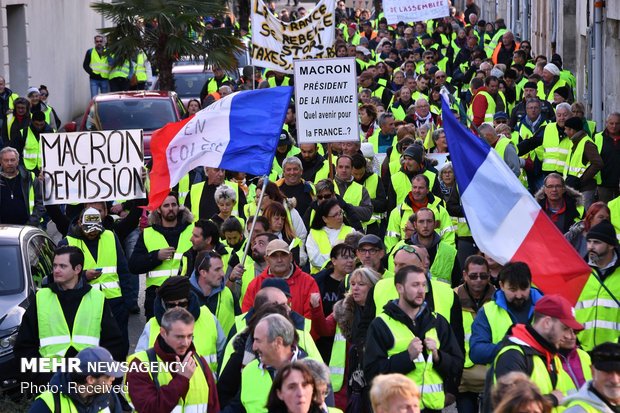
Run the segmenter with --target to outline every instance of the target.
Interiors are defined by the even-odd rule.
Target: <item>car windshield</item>
[[[121,100],[105,101],[97,103],[96,109],[98,116],[91,120],[91,126],[88,130],[109,130],[132,129],[142,129],[145,131],[152,131],[160,128],[168,123],[177,121],[173,104],[169,99],[119,99]],[[99,123],[102,127],[96,127]]]
[[[186,98],[199,97],[203,86],[209,79],[213,77],[213,72],[204,72],[200,73],[174,73],[175,90],[180,98]]]
[[[24,285],[23,267],[21,264],[19,250],[18,246],[8,245],[10,246],[0,246],[0,261],[4,267],[0,273],[0,296],[12,295],[23,291]]]

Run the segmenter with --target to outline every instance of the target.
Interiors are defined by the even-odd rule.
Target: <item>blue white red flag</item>
[[[442,117],[453,167],[466,218],[477,246],[485,253],[501,264],[518,261],[526,262],[531,270],[534,284],[546,294],[559,294],[575,304],[589,276],[591,269],[568,242],[502,159],[486,142],[477,137],[456,120],[443,96],[442,98]]]
[[[219,100],[185,120],[169,124],[154,132],[151,142],[153,166],[150,176],[149,211],[159,207],[169,192],[189,170],[199,166],[205,166],[258,175],[268,174],[271,170],[276,149],[292,93],[292,87],[287,86],[233,93]]]

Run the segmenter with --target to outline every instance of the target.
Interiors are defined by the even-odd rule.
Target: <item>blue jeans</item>
[[[103,79],[99,80],[95,79],[90,79],[90,86],[91,98],[95,97],[97,94],[102,93],[108,93],[109,91],[109,84],[107,79]]]

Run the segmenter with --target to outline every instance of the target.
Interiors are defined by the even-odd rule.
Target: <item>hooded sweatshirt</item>
[[[564,399],[563,406],[568,406],[571,402],[580,401],[590,405],[598,411],[604,413],[618,413],[620,410],[620,406],[615,406],[614,410],[612,407],[602,399],[600,393],[594,389],[591,381],[587,382],[580,388],[578,392]],[[585,413],[585,410],[580,405],[574,405],[565,410],[564,413]]]

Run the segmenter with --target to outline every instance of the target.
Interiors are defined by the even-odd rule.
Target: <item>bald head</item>
[[[278,304],[285,305],[288,303],[288,299],[286,295],[279,289],[274,287],[265,287],[260,290],[256,295],[254,303],[254,309],[258,310],[262,307],[269,304]]]
[[[424,269],[427,272],[430,265],[430,261],[429,257],[428,252],[425,247],[415,245],[398,251],[394,256],[394,272],[399,272],[397,271],[406,266],[414,265]]]

